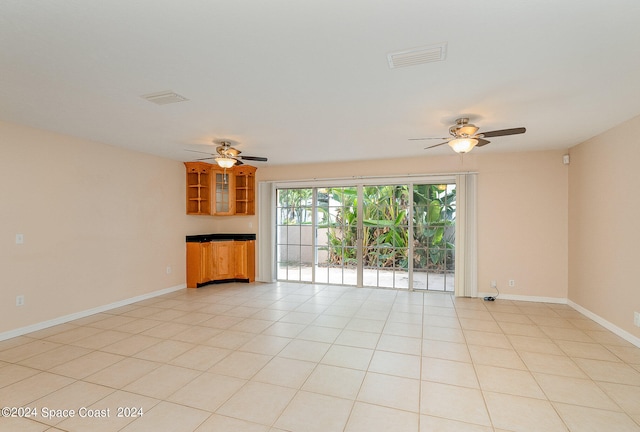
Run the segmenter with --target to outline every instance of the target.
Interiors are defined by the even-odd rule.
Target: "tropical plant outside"
[[[455,260],[454,254],[456,203],[456,192],[455,185],[415,185],[413,194],[414,206],[413,220],[414,232],[414,268],[440,272],[453,271]]]
[[[409,242],[413,241],[413,271],[426,271],[440,273],[451,272],[454,268],[454,254],[456,190],[453,184],[413,184],[413,209],[409,208],[409,185],[364,186],[363,191],[363,209],[362,230],[363,264],[365,268],[390,269],[407,269],[409,265]],[[327,232],[327,244],[321,248],[327,255],[326,266],[355,267],[357,263],[358,234],[357,215],[357,189],[353,187],[317,188],[317,228]],[[313,208],[313,189],[302,189],[282,189],[278,191],[278,225],[311,225]],[[413,227],[413,239],[409,237],[410,216]]]

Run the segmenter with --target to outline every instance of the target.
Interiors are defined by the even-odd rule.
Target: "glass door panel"
[[[230,191],[229,178],[225,171],[224,173],[215,173],[215,203],[216,207],[215,209],[216,213],[220,214],[229,213],[231,209],[230,206]]]
[[[332,284],[351,285],[357,285],[357,250],[356,246],[357,238],[357,187],[326,187],[328,188],[317,188],[316,213],[317,226],[315,247],[316,251],[316,282],[324,282]]]
[[[408,256],[409,248],[409,222],[408,218],[409,202],[409,190],[407,185],[381,185],[377,186],[364,186],[363,191],[362,225],[363,229],[363,285],[368,287],[409,288]]]
[[[455,248],[456,184],[420,184],[413,187],[413,288],[454,292]]]
[[[277,191],[276,224],[276,239],[277,279],[292,281],[313,281],[312,272],[312,265],[314,261],[313,250],[312,195],[312,188],[304,189],[282,189]]]

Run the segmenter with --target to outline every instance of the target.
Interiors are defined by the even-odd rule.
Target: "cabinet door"
[[[210,282],[210,281],[214,280],[213,267],[213,259],[212,242],[208,242],[204,243],[201,243],[201,266],[202,268],[201,273],[202,283]]]
[[[235,251],[235,265],[236,273],[235,278],[245,280],[252,282],[255,280],[255,240],[248,240],[246,241],[237,241],[234,247]]]
[[[247,242],[243,241],[238,241],[234,243],[235,267],[235,278],[240,279],[248,279],[248,272],[247,249]]]
[[[249,240],[245,242],[247,249],[247,255],[246,253],[247,260],[247,279],[251,282],[255,282],[255,270],[256,266],[255,261],[255,240]]]
[[[212,189],[213,204],[211,208],[211,214],[216,215],[231,215],[235,213],[235,177],[232,170],[212,169],[211,173],[212,177]]]
[[[208,282],[212,280],[211,249],[211,243],[199,243],[191,242],[186,244],[187,249],[186,258],[186,268],[187,288],[196,288],[200,285]]]
[[[231,279],[235,278],[235,266],[234,241],[218,241],[216,242],[212,242],[213,262],[213,279],[218,280]]]

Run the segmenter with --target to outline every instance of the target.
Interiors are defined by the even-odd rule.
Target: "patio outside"
[[[372,287],[421,290],[449,292],[454,292],[454,273],[433,273],[414,271],[413,276],[413,285],[409,287],[409,272],[366,268],[363,271],[363,287]],[[353,267],[336,268],[316,266],[315,283],[357,286],[357,269]],[[291,265],[289,266],[278,266],[277,280],[312,282],[312,265]]]

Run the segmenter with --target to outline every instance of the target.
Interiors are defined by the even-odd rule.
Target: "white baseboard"
[[[634,345],[640,348],[640,338],[637,337],[615,325],[603,318],[585,308],[566,298],[557,298],[514,295],[501,293],[496,300],[509,300],[520,301],[539,302],[561,304],[566,304],[602,326],[613,333]],[[478,297],[480,298],[488,296],[496,296],[495,292],[491,293],[478,293]]]
[[[568,299],[564,298],[549,297],[529,296],[508,294],[500,293],[497,297],[497,299],[502,300],[524,301],[529,302],[539,302],[546,303],[563,304],[567,304]],[[476,295],[480,298],[491,296],[496,297],[496,291],[491,293],[479,293]]]
[[[270,280],[266,278],[263,279],[263,278],[256,277],[255,282],[266,283],[274,283],[278,281],[276,279],[272,279]]]
[[[167,294],[173,292],[186,288],[186,284],[183,284],[171,287],[126,299],[105,305],[41,322],[9,331],[0,333],[0,341],[23,335],[50,327],[86,317],[94,314],[103,312],[144,300]]]
[[[603,318],[583,307],[577,304],[570,300],[568,300],[568,305],[584,315],[607,329],[622,338],[636,346],[640,348],[640,338],[637,337],[613,324]]]

